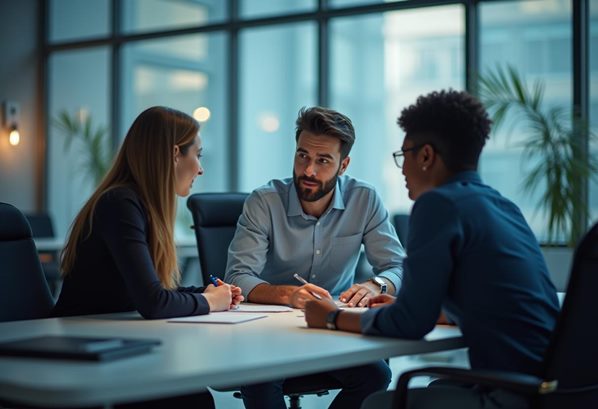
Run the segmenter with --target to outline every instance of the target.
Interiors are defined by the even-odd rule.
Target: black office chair
[[[7,321],[45,318],[49,316],[53,305],[53,300],[41,267],[29,224],[21,212],[13,206],[5,203],[0,203],[0,321]]]
[[[59,258],[57,251],[46,251],[44,252],[38,251],[39,256],[43,271],[49,286],[52,294],[56,297],[60,288],[62,280],[60,273],[58,257]],[[55,237],[54,227],[50,215],[46,213],[26,213],[25,216],[31,228],[33,238],[50,239]]]
[[[451,368],[429,367],[406,372],[399,379],[393,400],[393,408],[406,408],[409,381],[415,376],[430,376],[472,384],[478,384],[503,389],[529,397],[533,409],[580,408],[598,408],[598,354],[596,350],[598,343],[598,305],[596,301],[598,292],[598,222],[586,234],[576,248],[565,299],[543,363],[543,369],[539,378],[524,374],[499,371],[481,371]]]
[[[209,274],[219,278],[224,278],[228,253],[228,248],[236,230],[237,221],[242,212],[243,206],[248,194],[244,193],[198,193],[190,196],[187,202],[187,206],[192,214],[202,275],[205,285],[209,284]],[[342,385],[324,373],[290,378],[286,379],[283,385],[283,393],[291,398],[289,408],[294,409],[300,408],[300,397],[304,395],[313,394],[320,396],[328,394],[328,389],[339,389]],[[237,392],[234,397],[241,398],[241,394]],[[225,390],[233,390],[237,388],[225,388]]]
[[[400,241],[404,248],[406,248],[409,230],[409,214],[395,214],[392,219],[395,230]]]

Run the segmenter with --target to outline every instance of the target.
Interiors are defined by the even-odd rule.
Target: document
[[[229,324],[235,324],[254,320],[266,317],[268,315],[263,314],[243,312],[237,312],[225,311],[223,312],[212,312],[206,315],[193,316],[176,318],[171,319],[166,322],[175,323],[206,323]]]
[[[237,306],[239,307],[233,311],[236,312],[244,312],[267,313],[291,312],[294,310],[288,306],[278,305],[270,305],[252,304],[248,304],[242,303]]]

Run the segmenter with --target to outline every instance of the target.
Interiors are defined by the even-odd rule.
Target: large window
[[[545,87],[544,102],[545,108],[558,106],[568,108],[572,107],[572,35],[570,3],[565,1],[527,0],[516,2],[501,2],[483,3],[480,7],[480,17],[481,33],[480,41],[481,71],[483,75],[508,66],[514,67],[530,85],[535,81],[541,81]],[[544,185],[532,193],[523,189],[521,182],[541,157],[524,157],[522,145],[530,136],[529,129],[507,119],[505,126],[493,134],[484,151],[481,162],[481,173],[484,180],[518,205],[540,240],[546,240],[547,216],[537,207]],[[560,241],[566,240],[566,235],[562,234],[555,238]]]
[[[250,191],[272,179],[291,177],[296,115],[301,106],[325,105],[349,115],[358,131],[349,173],[376,186],[391,213],[409,213],[411,206],[400,170],[394,166],[390,153],[400,148],[404,136],[395,121],[403,108],[414,102],[418,95],[445,88],[462,89],[475,81],[464,76],[479,69],[482,74],[508,64],[518,69],[530,83],[538,79],[546,85],[545,105],[572,108],[574,85],[580,82],[573,75],[573,0],[436,1],[368,0],[46,0],[49,22],[44,54],[48,56],[48,139],[47,206],[56,218],[58,234],[62,235],[93,187],[78,177],[65,183],[75,164],[75,145],[68,153],[50,120],[63,109],[91,116],[95,123],[107,126],[115,142],[121,141],[134,118],[145,108],[155,105],[170,106],[201,117],[205,175],[196,182],[194,191]],[[520,206],[540,240],[546,240],[546,215],[537,209],[538,192],[531,196],[522,190],[520,181],[535,159],[523,158],[520,143],[530,136],[524,127],[507,125],[488,142],[481,161],[482,178]],[[598,0],[590,0],[590,60],[589,109],[591,129],[598,131]],[[190,235],[188,210],[180,200],[176,236]],[[589,186],[590,215],[598,220],[598,181]],[[477,28],[476,49],[465,47],[469,28]],[[479,18],[466,26],[466,14],[475,9]],[[590,141],[590,154],[598,157],[598,141]]]
[[[67,150],[65,135],[56,125],[59,115],[66,112],[70,117],[82,121],[89,117],[95,130],[98,126],[109,127],[109,77],[110,53],[106,47],[86,49],[53,53],[49,61],[49,102],[48,113],[49,117],[48,152],[47,198],[49,214],[53,217],[57,237],[64,237],[72,221],[95,187],[94,182],[85,171],[84,162],[90,145],[82,143],[80,139],[75,139]],[[105,134],[105,142],[109,147],[109,136]]]
[[[224,33],[200,34],[131,43],[123,48],[122,76],[123,80],[121,138],[125,135],[128,128],[139,113],[152,106],[159,105],[171,107],[196,116],[200,120],[203,149],[202,163],[205,173],[194,185],[192,193],[203,191],[222,191],[227,184],[229,171],[227,150],[226,75],[226,37]],[[193,232],[188,228],[192,224],[190,215],[185,204],[186,198],[180,198],[178,208],[177,236],[191,236]]]
[[[401,172],[394,164],[391,153],[400,148],[403,136],[395,121],[402,109],[415,101],[418,95],[436,90],[449,88],[464,89],[463,39],[464,29],[464,15],[462,7],[457,5],[334,19],[331,24],[331,106],[349,116],[352,120],[356,129],[356,141],[351,156],[351,162],[348,173],[365,180],[376,186],[390,212],[408,213],[412,203],[408,198]]]
[[[69,40],[78,40],[109,35],[110,31],[110,0],[50,0],[48,5],[50,22],[49,41],[54,42],[59,42]]]
[[[316,104],[316,26],[311,23],[297,24],[246,30],[240,34],[240,140],[239,144],[240,160],[240,191],[250,191],[271,179],[291,177],[295,142],[295,120],[300,107]]]

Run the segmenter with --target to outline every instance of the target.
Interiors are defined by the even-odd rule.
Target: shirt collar
[[[291,178],[291,182],[289,185],[289,204],[287,212],[287,216],[307,216],[304,212],[301,206],[293,180]],[[325,214],[331,209],[345,210],[345,205],[341,187],[339,182],[340,178],[337,181],[334,191],[332,200],[330,205],[324,213]]]
[[[476,170],[472,170],[470,171],[465,171],[459,172],[447,179],[445,183],[465,182],[482,183],[481,178]]]

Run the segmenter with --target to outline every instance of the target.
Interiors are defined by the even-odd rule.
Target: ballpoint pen
[[[221,285],[225,283],[222,280],[218,279],[212,275],[209,275],[209,278],[212,284],[216,287],[217,287]],[[238,310],[239,308],[239,306],[235,304],[232,304],[230,308],[230,309],[234,310]]]
[[[296,273],[292,276],[296,279],[303,284],[310,284],[303,278]],[[319,300],[322,300],[322,297],[318,294],[311,291],[308,292],[314,297]]]

